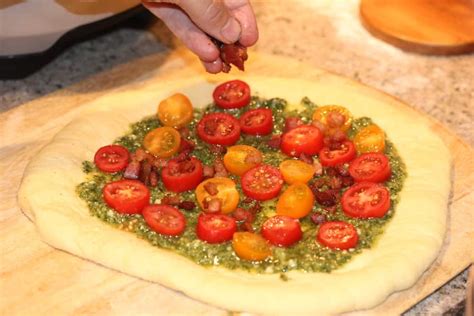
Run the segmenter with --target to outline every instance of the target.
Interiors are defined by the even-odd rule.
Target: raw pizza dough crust
[[[319,105],[339,104],[347,107],[355,117],[369,116],[382,128],[394,143],[406,165],[408,173],[394,217],[387,225],[384,233],[373,247],[356,256],[345,266],[331,273],[305,273],[294,271],[287,273],[289,280],[285,282],[277,275],[261,275],[215,267],[202,267],[182,256],[154,247],[132,234],[115,228],[90,215],[86,203],[75,194],[76,186],[85,179],[81,164],[85,160],[90,160],[97,149],[127,132],[129,124],[155,112],[158,101],[178,91],[189,96],[195,107],[209,104],[215,85],[200,78],[166,82],[166,86],[158,90],[141,87],[137,90],[117,92],[92,101],[85,111],[62,130],[31,162],[26,170],[19,194],[20,206],[29,217],[33,219],[42,238],[52,246],[115,269],[183,292],[190,297],[233,311],[278,314],[306,313],[315,314],[330,314],[369,308],[381,303],[390,293],[410,287],[436,258],[443,241],[446,226],[447,206],[450,187],[450,153],[440,138],[430,130],[428,120],[404,108],[401,103],[378,92],[381,98],[374,98],[362,93],[361,86],[351,82],[343,86],[339,80],[310,81],[294,79],[248,76],[244,78],[255,92],[264,97],[283,97],[293,104],[298,104],[302,97],[307,96]]]

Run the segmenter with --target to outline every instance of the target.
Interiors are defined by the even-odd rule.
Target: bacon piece
[[[311,156],[304,153],[301,153],[299,157],[297,158],[300,160],[308,164],[312,165],[313,163],[313,158]]]
[[[228,175],[228,173],[222,160],[220,159],[216,159],[213,164],[215,173],[214,176],[217,177],[227,177]]]
[[[214,176],[214,168],[211,166],[203,165],[203,178],[205,179],[210,178]]]
[[[300,118],[296,117],[287,117],[285,120],[284,133],[285,133],[295,128],[304,124],[302,120]]]
[[[342,164],[340,164],[335,167],[337,171],[340,176],[345,177],[350,175],[347,167]]]
[[[321,205],[325,207],[328,207],[336,205],[337,201],[337,196],[334,191],[330,190],[326,190],[328,191],[318,191],[314,192],[315,197],[317,202]]]
[[[207,182],[204,186],[205,191],[211,195],[212,196],[214,196],[218,194],[218,188],[216,184],[212,182]]]
[[[132,160],[125,169],[123,177],[126,179],[131,179],[135,180],[139,178],[140,171],[141,167],[141,163],[139,161],[133,160]]]
[[[247,164],[257,164],[261,163],[262,159],[261,160],[261,155],[253,151],[250,151],[245,157],[244,162]]]
[[[319,213],[315,213],[310,216],[312,222],[316,224],[317,225],[319,225],[327,221],[327,218],[325,214]]]
[[[326,119],[326,121],[329,127],[333,128],[337,128],[341,127],[344,123],[346,119],[345,115],[342,114],[336,111],[331,111],[327,114]]]
[[[241,232],[242,231],[254,232],[254,229],[251,222],[247,221],[244,221],[246,222],[241,223],[240,228]]]
[[[228,73],[231,69],[231,64],[237,67],[239,70],[244,71],[244,62],[248,59],[247,48],[239,43],[227,44],[222,43],[214,39],[215,44],[219,48],[220,52],[220,57],[223,63],[223,72]]]
[[[158,175],[156,171],[152,169],[151,174],[150,172],[149,183],[151,187],[156,187],[158,184]]]
[[[135,151],[133,159],[135,159],[140,162],[145,160],[147,156],[147,155],[146,151],[142,148],[139,148]]]
[[[144,160],[141,164],[141,168],[139,178],[140,181],[147,185],[149,185],[150,181],[149,183],[150,174],[152,170],[152,165],[146,160]]]
[[[267,144],[270,148],[274,149],[278,149],[280,148],[281,140],[281,135],[277,134],[279,135],[272,135],[271,139],[269,140],[268,140]]]
[[[242,221],[246,221],[253,222],[255,218],[255,216],[251,211],[243,209],[244,208],[238,208],[232,213],[232,217],[234,217],[237,221],[241,222]]]
[[[336,176],[337,177],[331,177],[329,181],[329,185],[331,188],[332,189],[338,189],[338,190],[342,188],[342,179],[340,177]]]
[[[222,204],[222,200],[219,198],[211,198],[210,200],[204,200],[208,203],[203,203],[208,205],[205,206],[206,212],[213,213],[219,213],[221,210]]]
[[[176,206],[180,204],[181,203],[180,198],[178,195],[174,194],[172,195],[168,195],[162,198],[161,200],[161,204],[171,205]]]
[[[211,154],[212,153],[218,155],[225,154],[226,152],[226,147],[220,145],[212,144],[210,147]]]
[[[354,179],[350,176],[345,176],[341,178],[342,182],[342,187],[346,187],[350,186],[354,183]]]
[[[180,208],[189,211],[189,210],[193,210],[196,206],[194,202],[190,201],[183,201],[178,204],[179,209]]]
[[[194,142],[191,141],[184,138],[181,138],[180,146],[179,151],[181,153],[186,153],[188,154],[194,150],[195,146],[196,146]]]
[[[322,165],[319,160],[314,159],[312,164],[314,168],[315,172],[314,175],[318,176],[322,174],[323,173],[323,169]]]
[[[167,161],[166,159],[160,158],[155,158],[152,163],[154,167],[158,170],[162,168],[166,165]]]

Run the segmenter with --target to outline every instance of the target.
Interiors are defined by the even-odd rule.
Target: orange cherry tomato
[[[304,162],[299,160],[288,159],[290,160],[285,160],[279,164],[280,171],[284,179],[288,184],[292,184],[298,182],[303,183],[307,183],[313,176],[315,172],[315,169],[313,165]]]
[[[237,145],[226,148],[228,149],[223,159],[224,164],[227,170],[231,173],[240,176],[247,171],[256,166],[262,162],[262,154],[259,150],[254,147],[246,145]]]
[[[364,128],[359,131],[354,138],[353,142],[355,146],[358,153],[364,153],[373,152],[382,153],[385,148],[385,134],[383,130],[375,124],[371,124]]]
[[[314,204],[314,196],[310,188],[306,184],[302,183],[294,183],[287,188],[281,195],[278,200],[276,207],[276,211],[278,215],[283,215],[294,218],[298,219],[303,217],[310,213]]]
[[[230,213],[236,209],[239,202],[239,192],[237,191],[235,182],[229,178],[221,177],[213,177],[215,178],[210,178],[200,183],[197,187],[195,191],[197,201],[201,208],[204,210],[205,201],[209,202],[211,200],[215,198],[219,199],[221,203],[221,213],[225,214]],[[213,195],[207,191],[209,191],[208,186],[209,183],[217,189],[217,193]]]
[[[143,143],[145,149],[155,156],[162,158],[168,158],[172,156],[177,153],[180,147],[181,139],[179,132],[175,129],[171,127],[159,127],[149,132],[145,137]]]
[[[189,99],[184,95],[180,93],[176,93],[160,102],[158,107],[157,116],[160,121],[163,125],[178,128],[182,127],[188,124],[193,118],[193,108],[191,103]]]
[[[263,260],[267,258],[272,255],[271,247],[267,241],[261,236],[254,233],[246,232],[236,232],[233,236],[232,245],[235,252],[239,257],[246,260],[259,261]]]
[[[328,132],[335,129],[339,129],[345,132],[351,127],[352,121],[352,114],[345,107],[336,105],[328,105],[322,106],[317,108],[313,114],[312,121],[317,121],[323,124],[328,130]],[[331,112],[336,112],[344,116],[344,120],[339,127],[331,126],[331,122],[328,122],[328,114]]]

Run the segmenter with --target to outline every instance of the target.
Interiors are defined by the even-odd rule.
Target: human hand
[[[193,52],[199,57],[207,71],[211,73],[217,73],[223,70],[223,64],[221,59],[219,50],[211,40],[209,36],[228,44],[238,42],[245,47],[252,46],[258,40],[258,31],[254,13],[248,0],[143,0],[143,4],[154,14],[163,21],[174,34]]]

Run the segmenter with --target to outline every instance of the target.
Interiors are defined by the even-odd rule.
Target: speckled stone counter
[[[438,57],[409,54],[373,38],[360,24],[358,18],[358,2],[354,0],[286,1],[259,0],[253,2],[260,29],[260,39],[254,50],[292,57],[307,63],[354,79],[393,95],[423,112],[437,119],[452,130],[469,144],[474,145],[474,54],[451,57]],[[142,29],[125,25],[99,37],[73,46],[51,63],[36,73],[22,80],[0,81],[0,111],[4,111],[113,67],[148,55],[173,49],[182,44],[175,40],[159,21]],[[466,290],[467,271],[464,271],[442,288],[407,312],[406,315],[417,315],[462,314]]]

